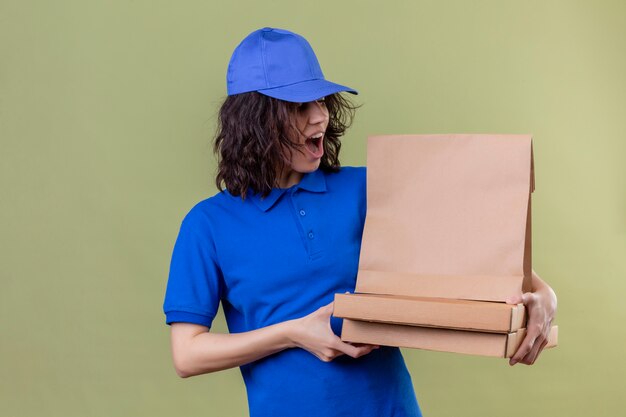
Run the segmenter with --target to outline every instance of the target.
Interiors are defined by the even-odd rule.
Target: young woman
[[[172,256],[169,279],[163,308],[171,331],[172,352],[176,371],[183,378],[239,366],[247,388],[250,416],[421,416],[410,378],[399,348],[344,343],[339,338],[341,323],[331,315],[334,294],[354,290],[366,209],[365,167],[341,167],[339,162],[340,138],[352,122],[355,108],[340,92],[358,94],[356,90],[326,80],[310,45],[300,34],[268,27],[252,32],[235,48],[227,72],[228,96],[221,107],[214,149],[218,155],[217,194],[196,204],[183,219]],[[528,346],[522,345],[517,360],[532,364],[542,348],[557,303],[550,288],[536,276],[537,292],[525,294],[536,331],[529,331]],[[230,333],[220,334],[209,331],[221,301]]]

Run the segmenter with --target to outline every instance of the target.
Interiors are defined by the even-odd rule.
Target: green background
[[[170,355],[169,332],[161,310],[171,252],[182,216],[198,201],[214,194],[215,161],[210,145],[219,104],[225,96],[225,71],[233,48],[251,31],[266,26],[282,27],[304,35],[314,47],[326,77],[360,90],[354,101],[363,105],[343,142],[342,165],[365,165],[367,135],[398,133],[533,133],[537,188],[533,197],[533,258],[535,270],[556,289],[561,346],[544,352],[535,365],[509,367],[505,360],[414,350],[403,350],[425,416],[547,415],[558,416],[614,416],[623,412],[624,343],[626,255],[626,3],[622,1],[323,1],[312,2],[114,1],[0,1],[0,416],[246,416],[245,388],[238,369],[184,379],[175,375]],[[226,331],[221,315],[214,329]]]

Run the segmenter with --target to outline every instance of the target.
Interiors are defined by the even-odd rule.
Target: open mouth
[[[322,147],[322,139],[324,135],[320,133],[307,139],[304,143],[309,151],[313,156],[317,158],[321,157],[324,153],[324,149]]]

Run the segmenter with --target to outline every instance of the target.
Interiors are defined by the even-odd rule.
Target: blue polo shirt
[[[251,191],[244,201],[225,190],[196,204],[183,219],[173,252],[163,308],[167,323],[186,322],[210,327],[221,301],[230,333],[245,332],[306,315],[331,302],[335,293],[352,292],[355,287],[366,208],[366,167],[343,167],[336,174],[319,169],[304,175],[299,183],[285,189],[275,188],[265,199]],[[246,386],[251,417],[274,416],[361,416],[421,416],[410,378],[399,348],[383,347],[357,359],[344,355],[326,363],[302,348],[287,349],[240,367]],[[331,327],[338,336],[341,330],[341,319],[331,317]]]

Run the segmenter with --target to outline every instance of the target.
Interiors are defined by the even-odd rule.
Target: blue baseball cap
[[[314,51],[306,39],[300,35],[287,30],[269,27],[265,27],[251,33],[241,41],[232,54],[227,71],[227,92],[229,96],[246,92],[255,91],[268,96],[291,102],[306,102],[316,100],[327,95],[343,91],[357,95],[357,91],[346,86],[327,81],[324,76]]]

